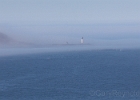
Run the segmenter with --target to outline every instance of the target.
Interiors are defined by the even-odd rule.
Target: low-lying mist
[[[89,45],[91,44],[86,45],[82,45],[78,44],[80,45],[50,45],[43,47],[12,47],[0,48],[0,57],[6,56],[21,55],[35,54],[44,53],[52,53],[65,52],[78,51],[76,52],[80,51],[84,51],[87,50],[85,51],[98,50],[111,50],[109,49],[113,50],[122,51],[126,49],[140,49],[138,48],[132,48],[131,46],[131,48],[127,46],[126,47],[122,46],[117,46],[115,47],[111,46],[107,46]]]
[[[21,36],[14,34],[16,35],[5,34],[7,33],[0,32],[0,56],[7,56],[11,55],[28,54],[41,53],[45,52],[47,53],[54,52],[58,52],[73,51],[90,50],[94,50],[111,49],[119,50],[122,49],[139,49],[140,47],[138,44],[140,44],[140,42],[139,38],[115,39],[96,38],[91,38],[90,36],[86,35],[84,38],[84,43],[82,44],[80,43],[81,37],[76,35],[74,38],[73,36],[69,37],[61,36],[61,35],[57,37],[57,35],[53,37],[53,35],[50,37],[49,38],[47,41],[45,34],[44,36],[40,34],[41,35],[37,35],[29,34],[22,38],[23,35]]]

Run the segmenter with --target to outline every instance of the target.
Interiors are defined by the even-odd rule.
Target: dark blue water
[[[140,98],[140,50],[127,50],[121,51],[117,50],[88,50],[86,51],[75,51],[67,52],[47,53],[27,55],[16,56],[2,57],[0,59],[0,100],[139,100]]]

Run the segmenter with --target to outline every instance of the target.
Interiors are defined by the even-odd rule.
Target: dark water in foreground
[[[0,100],[139,100],[140,98],[140,50],[126,50],[122,51],[110,50],[99,50],[101,51],[95,50],[90,51],[78,51],[50,53],[27,55],[18,56],[2,57],[0,59]]]

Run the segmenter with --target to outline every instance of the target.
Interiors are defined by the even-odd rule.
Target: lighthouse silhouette
[[[81,44],[85,43],[84,42],[83,36],[81,39]]]

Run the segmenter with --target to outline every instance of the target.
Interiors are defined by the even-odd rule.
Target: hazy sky
[[[108,45],[114,43],[118,43],[122,44],[125,43],[129,45],[133,44],[138,45],[140,38],[140,0],[0,0],[0,32],[7,34],[19,40],[26,41],[32,41],[42,43],[66,43],[67,41],[71,43],[79,43],[81,37],[84,36],[85,42],[90,43],[108,43]]]

